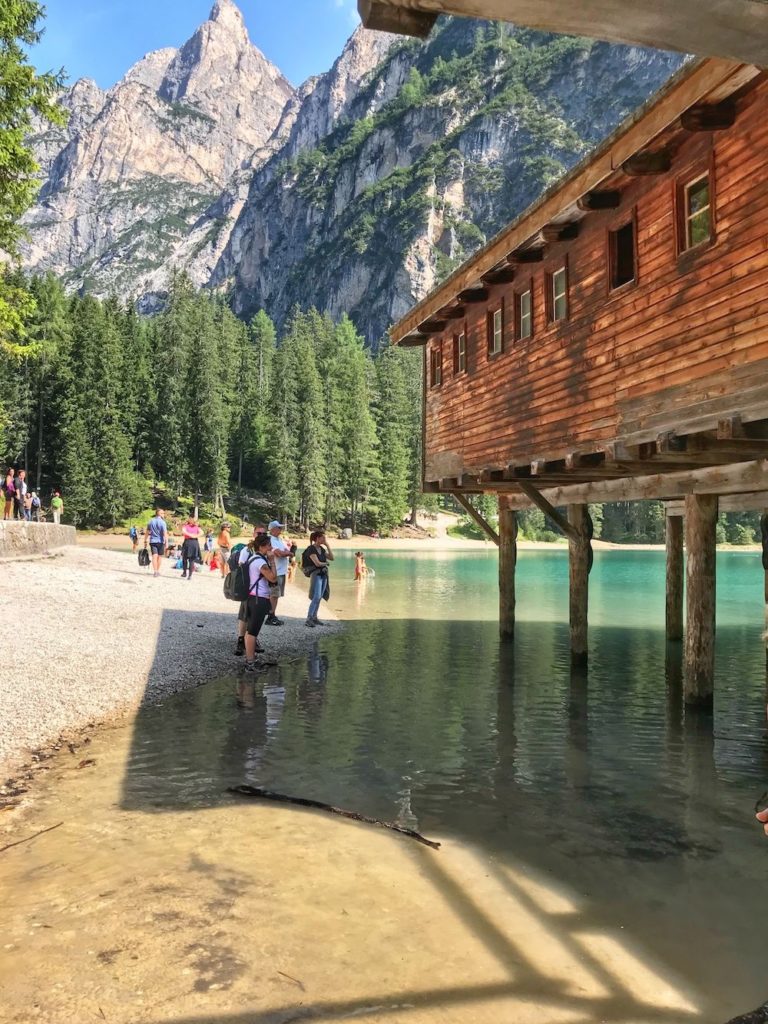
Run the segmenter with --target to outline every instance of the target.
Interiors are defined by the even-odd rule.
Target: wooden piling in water
[[[716,495],[693,494],[685,497],[685,538],[687,554],[686,577],[685,679],[684,698],[687,705],[711,706],[713,701],[716,575],[716,524],[718,512],[718,500]]]
[[[586,504],[568,505],[568,521],[579,536],[569,536],[569,610],[571,657],[572,665],[586,664],[588,657],[588,579],[590,567],[590,523]]]
[[[684,633],[683,611],[684,589],[683,524],[683,516],[666,516],[666,636],[668,641],[677,641],[682,640]]]
[[[509,506],[509,498],[501,494],[499,498],[499,624],[501,640],[509,642],[514,639],[515,617],[515,575],[517,552],[517,535],[518,529],[516,513]]]

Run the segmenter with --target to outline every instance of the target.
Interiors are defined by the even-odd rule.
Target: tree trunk
[[[43,385],[45,374],[45,349],[42,358],[40,384],[40,391],[38,407],[38,433],[36,467],[36,491],[39,496],[41,492],[42,470],[43,434],[43,397],[44,389]]]
[[[239,454],[238,467],[238,476],[237,493],[239,497],[242,492],[242,482],[243,460],[243,451],[241,446]]]

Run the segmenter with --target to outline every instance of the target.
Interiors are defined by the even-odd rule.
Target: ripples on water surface
[[[343,637],[321,641],[317,651],[234,693],[231,680],[202,689],[140,713],[124,787],[124,807],[151,811],[206,803],[226,784],[245,782],[337,804],[479,845],[493,858],[529,862],[586,900],[586,926],[625,927],[694,985],[747,1008],[768,996],[764,965],[768,928],[765,886],[768,847],[751,821],[754,800],[767,785],[762,575],[758,554],[720,554],[715,719],[682,712],[679,646],[667,651],[664,636],[663,553],[613,552],[596,555],[590,594],[590,664],[588,674],[571,674],[568,649],[566,557],[564,551],[521,553],[518,566],[518,626],[515,647],[499,647],[496,620],[496,555],[377,553],[371,559],[378,576],[361,588],[351,584],[351,558],[342,555],[334,565],[334,604],[357,617]]]

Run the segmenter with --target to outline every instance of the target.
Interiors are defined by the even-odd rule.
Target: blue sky
[[[43,41],[32,52],[32,61],[41,71],[65,67],[71,83],[81,77],[92,77],[104,89],[114,84],[136,60],[151,50],[182,44],[208,15],[214,0],[48,0]],[[328,70],[358,22],[355,0],[238,0],[252,40],[294,84],[299,84],[310,75]]]

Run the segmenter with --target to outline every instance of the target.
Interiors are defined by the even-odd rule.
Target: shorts
[[[275,589],[276,592],[274,596],[284,597],[285,593],[286,579],[286,575],[278,575],[277,578],[276,583],[272,585]]]
[[[246,632],[252,636],[258,636],[264,621],[271,611],[271,604],[269,598],[259,597],[249,597],[247,604],[247,623]]]
[[[162,556],[166,546],[162,543],[151,543],[150,546],[151,550],[154,555]]]
[[[238,617],[238,621],[242,622],[246,622],[248,617],[247,606],[247,601],[242,601],[239,606]]]
[[[219,556],[220,561],[228,563],[229,558],[231,553],[231,548],[225,547],[219,547],[217,550],[218,558]]]

